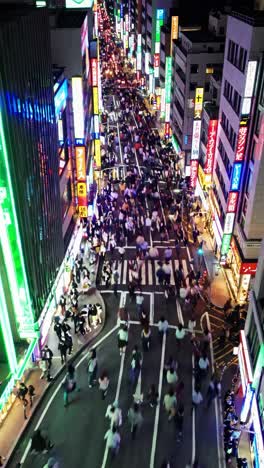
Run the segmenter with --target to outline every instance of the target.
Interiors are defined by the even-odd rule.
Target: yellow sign
[[[203,106],[203,102],[204,88],[196,88],[195,95],[194,115],[194,119],[201,119],[201,117]]]
[[[203,170],[201,166],[199,164],[198,173],[198,177],[202,188],[202,190],[205,184],[205,175]]]
[[[78,207],[79,211],[79,216],[82,218],[87,218],[88,216],[88,210],[87,206],[80,206]]]
[[[97,115],[99,114],[99,104],[98,91],[98,87],[93,87],[93,104],[94,114]]]
[[[94,141],[95,145],[95,164],[97,168],[101,167],[101,155],[100,144],[100,140],[96,140]]]
[[[83,182],[79,182],[77,185],[77,193],[78,197],[86,197],[87,195],[87,190],[86,183]]]
[[[172,55],[172,41],[178,39],[178,27],[179,17],[177,16],[172,16],[171,21],[171,38],[170,51],[170,55]]]

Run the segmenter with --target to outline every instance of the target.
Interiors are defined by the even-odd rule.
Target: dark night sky
[[[178,0],[178,4],[180,9],[180,16],[184,17],[184,23],[188,23],[192,22],[196,24],[201,23],[207,26],[208,13],[212,8],[216,8],[223,9],[224,6],[227,5],[232,7],[232,9],[236,9],[247,8],[252,9],[254,4],[254,0],[192,0]]]

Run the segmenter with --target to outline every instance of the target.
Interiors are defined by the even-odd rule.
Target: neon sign
[[[235,161],[243,161],[244,157],[244,153],[246,142],[246,140],[248,128],[247,126],[240,126],[238,134],[237,149],[236,147]]]
[[[234,223],[235,217],[235,213],[227,213],[226,215],[224,229],[224,234],[232,234],[233,230]]]
[[[91,58],[91,70],[92,82],[92,86],[98,86],[98,66],[97,59],[93,58],[92,60]]]
[[[196,186],[198,174],[198,160],[191,160],[190,169],[190,185],[193,189]]]
[[[201,127],[201,120],[194,120],[193,123],[193,134],[192,143],[191,156],[191,160],[198,160],[199,156],[200,139]]]
[[[218,120],[210,120],[208,130],[208,138],[206,150],[206,160],[204,169],[204,173],[210,175],[211,173],[212,175],[215,150],[216,142],[217,130]]]
[[[85,153],[85,147],[78,146],[77,145],[75,149],[76,165],[76,173],[77,181],[85,181],[86,179],[86,172]]]
[[[194,119],[201,119],[202,112],[203,106],[203,102],[204,88],[196,88],[195,95],[194,114]]]
[[[66,78],[61,85],[56,91],[54,98],[55,108],[55,113],[57,120],[59,116],[59,115],[64,109],[66,107],[66,103],[68,95],[68,86]]]
[[[241,177],[242,169],[242,163],[239,162],[234,164],[233,169],[232,177],[231,182],[231,191],[238,191],[240,186]]]
[[[72,86],[73,106],[74,128],[75,135],[75,139],[83,139],[84,137],[84,118],[83,101],[83,97],[82,78],[80,77],[73,77],[72,80]]]
[[[231,213],[235,213],[236,211],[238,199],[239,193],[237,192],[229,192],[228,200],[227,205],[227,212]]]

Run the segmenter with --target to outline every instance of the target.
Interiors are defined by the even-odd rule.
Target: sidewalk
[[[27,410],[27,415],[28,419],[24,421],[23,408],[20,400],[16,398],[11,409],[3,423],[0,430],[1,434],[0,441],[0,454],[8,460],[19,439],[29,423],[33,414],[34,414],[42,400],[47,390],[53,383],[48,383],[45,379],[40,380],[41,370],[33,362],[31,370],[29,369],[28,374],[25,380],[26,385],[33,384],[37,395],[34,399],[32,410],[28,405]],[[99,303],[102,307],[103,311],[101,324],[83,337],[72,333],[73,341],[73,354],[69,356],[69,360],[73,360],[89,345],[90,341],[102,331],[105,321],[105,306],[101,293],[92,287],[87,294],[83,294],[79,296],[79,306],[80,308],[87,304],[92,304]],[[48,345],[52,350],[54,354],[51,370],[51,375],[54,381],[65,368],[65,364],[61,365],[61,359],[57,348],[58,340],[52,325],[48,337]]]

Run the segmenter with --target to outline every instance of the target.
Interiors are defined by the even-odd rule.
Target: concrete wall
[[[82,75],[82,68],[81,45],[81,32],[79,28],[75,29],[63,28],[57,29],[51,29],[51,41],[52,59],[53,63],[65,67],[65,76],[69,79],[73,76],[78,75]]]

